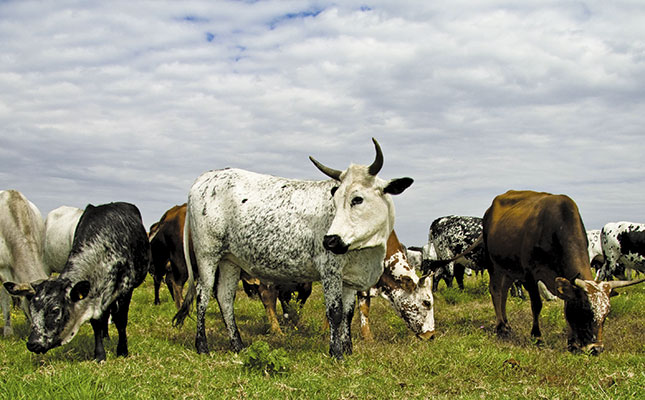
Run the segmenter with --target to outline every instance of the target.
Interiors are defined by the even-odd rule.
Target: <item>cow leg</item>
[[[326,315],[330,328],[330,348],[329,352],[331,356],[339,360],[343,360],[343,351],[342,330],[341,325],[343,325],[343,305],[342,301],[343,297],[342,280],[339,275],[329,272],[321,278],[323,289],[326,311]]]
[[[240,276],[241,270],[238,266],[228,261],[224,260],[219,264],[219,279],[217,285],[217,299],[220,309],[231,343],[232,348],[236,352],[240,351],[244,348],[235,319],[234,312],[234,302]]]
[[[196,282],[196,332],[195,345],[198,354],[208,354],[209,352],[205,330],[205,315],[212,294],[215,277],[217,270],[217,260],[213,260],[206,258],[199,260],[198,265],[199,270]]]
[[[374,340],[370,327],[369,322],[369,310],[371,299],[368,292],[359,291],[357,293],[358,305],[358,309],[360,317],[360,323],[361,335],[364,340],[370,342]]]
[[[4,287],[0,287],[0,303],[2,308],[4,325],[4,331],[3,333],[5,337],[13,335],[13,329],[11,325],[11,313],[12,299],[10,295]]]
[[[531,303],[531,307],[533,319],[533,323],[531,331],[531,335],[535,340],[538,345],[543,343],[541,339],[541,332],[539,326],[539,316],[543,305],[542,302],[537,283],[532,279],[527,279],[524,285],[528,292]]]
[[[496,329],[498,337],[508,337],[511,331],[511,327],[508,323],[506,312],[506,304],[509,288],[513,281],[500,272],[496,272],[492,267],[489,271],[490,275],[489,290],[495,311],[496,315]]]
[[[90,319],[90,322],[93,329],[95,342],[94,355],[94,360],[98,362],[102,362],[106,360],[106,355],[103,343],[103,339],[105,334],[104,330],[106,329],[107,323],[110,313],[108,311],[103,313],[98,319]]]
[[[264,283],[260,283],[258,290],[261,300],[264,306],[270,328],[270,332],[274,334],[281,335],[283,334],[279,324],[276,312],[276,305],[278,293],[277,286],[275,285],[265,285]]]
[[[126,329],[127,325],[129,308],[132,296],[132,292],[129,292],[117,300],[115,310],[112,315],[114,323],[118,333],[117,356],[121,356],[125,357],[128,356],[128,349]]]
[[[343,294],[342,298],[343,310],[343,320],[341,328],[341,337],[343,348],[343,352],[348,355],[352,355],[353,351],[351,333],[351,325],[355,308],[356,294],[356,290],[343,287]]]
[[[465,266],[461,264],[455,262],[454,267],[454,275],[458,285],[459,289],[463,290],[464,288],[464,280]]]
[[[159,305],[160,303],[160,299],[159,295],[162,278],[162,277],[155,274],[153,275],[154,293],[154,305]]]

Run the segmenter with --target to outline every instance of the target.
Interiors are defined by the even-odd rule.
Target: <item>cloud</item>
[[[173,205],[184,202],[192,181],[205,170],[230,166],[294,178],[323,179],[306,158],[310,155],[335,168],[345,168],[350,162],[369,163],[374,158],[370,137],[379,139],[385,155],[384,178],[412,176],[416,183],[397,199],[397,232],[405,243],[421,245],[432,220],[446,214],[482,215],[494,196],[510,188],[527,188],[568,194],[576,200],[589,229],[620,219],[640,221],[644,195],[642,171],[645,69],[645,27],[639,17],[645,9],[637,2],[623,1],[619,4],[528,1],[517,4],[491,0],[484,2],[325,2],[266,1],[112,2],[54,2],[4,1],[0,10],[0,188],[19,188],[45,213],[59,206],[126,200],[138,205],[148,226]]]

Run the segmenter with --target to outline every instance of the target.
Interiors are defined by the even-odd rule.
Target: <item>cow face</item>
[[[412,184],[413,180],[409,178],[394,179],[388,182],[381,179],[376,176],[382,166],[383,157],[378,143],[374,140],[377,155],[375,161],[371,166],[352,165],[345,171],[334,170],[324,166],[311,157],[312,161],[323,173],[341,182],[333,194],[335,209],[335,215],[331,225],[324,239],[324,248],[338,254],[343,254],[350,250],[380,246],[384,247],[394,224],[394,206],[389,194],[400,194]]]
[[[603,351],[604,347],[602,343],[602,330],[604,322],[610,310],[609,295],[613,286],[606,282],[596,282],[589,280],[576,279],[573,284],[565,278],[556,278],[557,295],[565,301],[565,315],[569,328],[569,337],[568,342],[569,350],[575,352],[579,351],[590,352],[596,355]]]
[[[90,284],[87,280],[73,284],[67,279],[49,279],[39,283],[18,285],[10,282],[5,283],[5,287],[12,295],[25,296],[30,300],[30,311],[32,316],[31,331],[27,344],[29,350],[36,353],[44,353],[53,348],[67,343],[74,337],[82,323],[90,317],[87,313],[87,298],[90,288]]]

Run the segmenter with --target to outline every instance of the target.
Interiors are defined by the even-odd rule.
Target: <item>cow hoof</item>
[[[541,338],[537,337],[533,337],[532,340],[533,340],[533,344],[539,348],[540,348],[544,347],[545,343]]]
[[[496,329],[497,335],[498,337],[503,339],[507,339],[511,336],[512,330],[510,326],[505,324],[499,324]]]

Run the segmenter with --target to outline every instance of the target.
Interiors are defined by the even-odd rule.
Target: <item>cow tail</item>
[[[186,213],[183,235],[183,247],[185,260],[187,268],[188,276],[187,282],[188,286],[187,291],[181,306],[173,318],[172,322],[174,327],[181,327],[184,321],[189,315],[191,311],[193,302],[196,295],[196,289],[192,261],[190,226],[190,222],[191,218],[189,208],[187,208]]]

